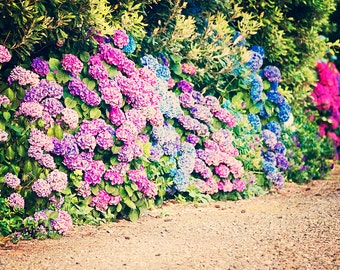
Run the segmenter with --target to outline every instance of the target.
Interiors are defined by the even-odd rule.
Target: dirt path
[[[332,181],[314,181],[307,185],[298,186],[291,183],[281,192],[237,202],[216,202],[201,205],[168,203],[161,208],[147,212],[140,220],[134,223],[121,221],[96,228],[91,226],[77,227],[67,236],[60,240],[30,241],[22,241],[15,245],[11,244],[0,250],[0,269],[92,269],[132,269],[136,270],[143,269],[153,270],[166,269],[234,269],[247,270],[300,269],[331,270],[340,269],[340,177],[332,177]]]

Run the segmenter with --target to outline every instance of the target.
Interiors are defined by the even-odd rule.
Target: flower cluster
[[[31,85],[33,86],[38,84],[39,82],[39,75],[33,72],[19,66],[16,66],[11,72],[8,78],[9,85],[10,84],[14,83],[12,82],[18,81],[18,84],[22,86],[27,85]]]
[[[140,168],[135,170],[131,170],[127,173],[128,177],[132,182],[136,184],[139,190],[147,197],[155,197],[157,194],[157,188],[155,184],[148,179],[145,169],[141,166]]]
[[[53,158],[50,154],[45,152],[51,152],[54,148],[53,140],[52,137],[47,136],[45,133],[35,128],[31,130],[30,136],[28,141],[30,145],[29,149],[28,150],[28,156],[33,158],[37,160],[39,164],[45,167],[51,169],[55,169],[56,165]]]
[[[105,212],[109,206],[110,205],[118,205],[121,200],[121,197],[119,196],[113,196],[109,194],[104,190],[99,190],[97,196],[93,196],[91,201],[90,206],[92,206],[96,208],[99,211]]]
[[[326,135],[332,139],[336,147],[340,147],[340,134],[336,134],[336,130],[340,125],[340,84],[339,77],[340,79],[340,74],[333,63],[322,62],[318,62],[316,66],[317,71],[319,76],[319,80],[316,85],[312,93],[312,96],[321,115],[326,116],[327,121],[322,120],[319,126],[319,132],[321,136],[326,136]]]
[[[49,65],[48,62],[38,57],[37,57],[33,59],[31,63],[31,67],[33,68],[34,72],[41,76],[46,76],[50,71]]]
[[[7,173],[4,178],[4,183],[8,185],[10,187],[14,189],[18,187],[19,186],[21,181],[20,180],[17,176],[11,173]]]
[[[16,193],[12,193],[8,198],[8,201],[11,207],[14,208],[24,209],[25,203],[24,199],[20,194]]]
[[[2,45],[0,45],[0,64],[3,63],[9,62],[10,61],[12,57],[10,53],[6,47]]]

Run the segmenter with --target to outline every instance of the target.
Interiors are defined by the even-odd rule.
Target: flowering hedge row
[[[111,36],[95,36],[98,46],[89,52],[85,51],[79,54],[65,53],[59,58],[53,56],[49,59],[33,58],[30,67],[16,66],[10,73],[1,94],[0,149],[0,209],[0,234],[16,237],[52,237],[65,234],[72,226],[72,220],[77,223],[95,223],[123,218],[136,220],[144,210],[171,198],[201,201],[213,199],[234,199],[256,195],[264,188],[273,185],[280,189],[284,186],[285,176],[284,172],[289,166],[284,143],[285,130],[293,120],[290,106],[279,90],[280,70],[274,66],[262,67],[264,52],[260,46],[250,47],[248,59],[234,70],[235,74],[240,74],[240,90],[230,101],[218,96],[202,94],[189,79],[197,75],[195,66],[188,62],[181,63],[181,77],[175,76],[179,70],[173,70],[166,58],[161,55],[157,58],[148,53],[139,58],[133,55],[137,42],[123,30],[118,30]],[[9,62],[11,57],[7,49],[0,46],[0,63]]]

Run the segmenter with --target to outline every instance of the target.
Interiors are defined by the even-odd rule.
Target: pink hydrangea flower
[[[5,63],[10,61],[12,56],[11,55],[7,48],[5,46],[1,45],[0,46],[0,63]]]
[[[187,74],[196,76],[197,74],[197,73],[196,69],[194,65],[189,63],[183,63],[181,64],[182,72]]]
[[[58,191],[59,192],[65,189],[66,189],[68,181],[67,176],[67,174],[58,170],[59,169],[55,169],[47,175],[46,180],[49,184],[52,190]]]
[[[46,181],[43,179],[38,179],[37,182],[36,180],[32,186],[32,190],[36,193],[38,197],[47,197],[51,194],[52,190],[50,184]]]
[[[11,173],[7,173],[4,178],[4,183],[8,185],[9,187],[14,188],[18,187],[19,186],[21,181],[20,180],[17,176]]]
[[[69,108],[64,108],[61,112],[62,116],[61,119],[68,125],[70,129],[75,129],[78,125],[79,117],[78,113],[74,110]]]
[[[51,221],[50,223],[53,229],[54,230],[58,232],[59,234],[64,235],[70,230],[73,228],[72,219],[71,217],[66,211],[62,210],[57,210],[58,216],[56,219],[52,220]]]
[[[67,71],[68,71],[73,74],[80,74],[83,68],[83,64],[78,58],[78,57],[72,54],[65,54],[62,60],[61,61],[62,67]]]
[[[18,84],[22,86],[30,84],[29,85],[35,86],[40,82],[39,75],[33,72],[19,66],[16,66],[11,72],[8,78],[9,85],[16,81],[18,81]]]
[[[1,129],[0,130],[0,142],[6,142],[8,138],[8,134],[4,131]]]
[[[25,203],[24,199],[20,194],[16,193],[12,193],[8,198],[8,201],[11,207],[14,208],[16,207],[22,209],[24,208]]]
[[[121,49],[125,46],[128,45],[129,41],[129,37],[128,36],[124,30],[116,30],[113,35],[113,39],[115,46],[116,46]]]

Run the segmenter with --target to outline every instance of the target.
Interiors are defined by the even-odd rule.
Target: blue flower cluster
[[[123,51],[128,54],[129,54],[133,53],[136,49],[136,43],[133,37],[131,36],[129,36],[129,43],[125,46],[123,47]]]
[[[248,120],[250,124],[251,124],[255,131],[259,131],[261,128],[261,122],[259,116],[255,114],[248,114]]]
[[[276,136],[278,138],[280,138],[281,134],[281,125],[276,121],[272,121],[270,122],[265,125],[264,124],[264,128],[269,130],[273,132]]]
[[[283,103],[278,106],[279,107],[279,111],[278,116],[279,121],[283,122],[287,122],[289,119],[291,114],[291,110],[292,111],[290,106],[285,100]]]
[[[253,74],[251,77],[251,83],[250,98],[254,101],[252,102],[256,103],[262,100],[262,96],[263,86],[262,78],[258,75],[257,74]]]

